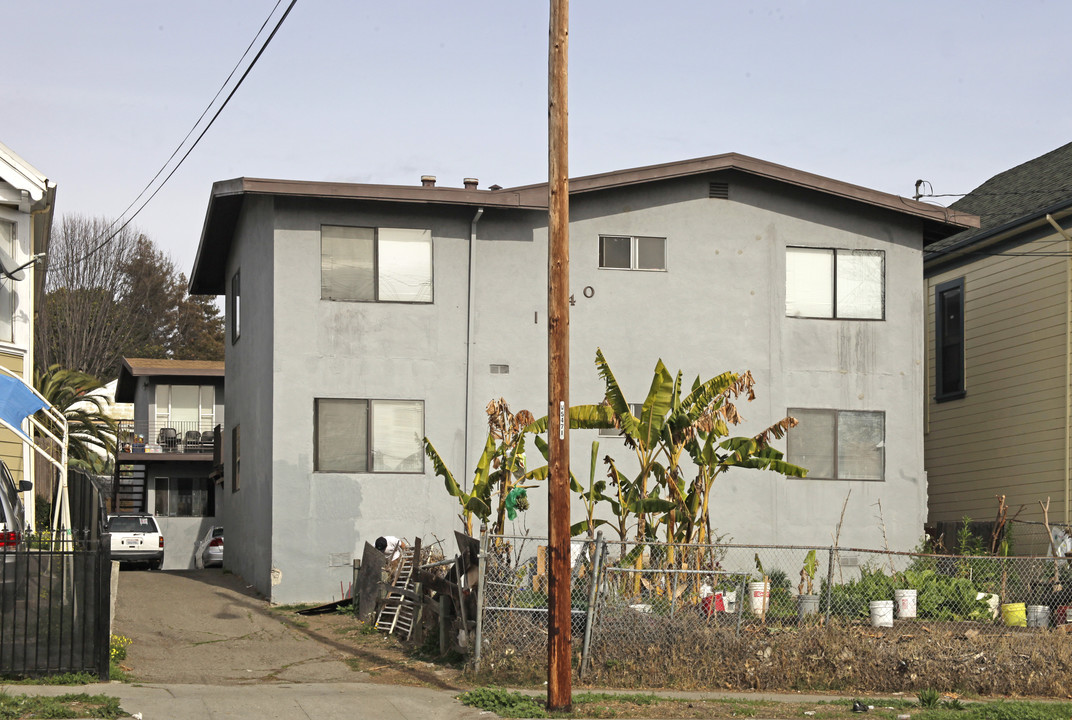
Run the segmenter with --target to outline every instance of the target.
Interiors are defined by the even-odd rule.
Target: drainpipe
[[[470,223],[468,283],[466,346],[466,369],[463,436],[463,464],[462,487],[468,492],[468,442],[470,391],[472,379],[471,356],[475,305],[474,301],[475,255],[476,227],[484,212],[484,207],[479,207]]]

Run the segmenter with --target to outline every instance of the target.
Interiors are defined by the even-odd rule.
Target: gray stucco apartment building
[[[417,187],[238,178],[213,185],[190,292],[227,296],[225,479],[216,507],[226,529],[228,566],[277,603],[338,599],[352,577],[351,560],[378,535],[448,539],[459,526],[456,505],[421,454],[420,438],[427,434],[458,478],[468,477],[486,436],[484,405],[499,397],[538,416],[546,413],[547,187],[543,184],[515,188],[440,187],[428,176]],[[789,459],[812,469],[806,480],[744,470],[721,479],[712,522],[738,542],[829,543],[848,489],[853,489],[841,544],[882,547],[875,502],[881,500],[890,546],[906,550],[918,543],[926,516],[927,488],[923,457],[924,329],[923,246],[978,224],[977,218],[735,154],[728,154],[579,178],[571,180],[571,402],[600,402],[603,388],[593,363],[601,347],[630,401],[642,402],[658,358],[687,378],[750,369],[757,380],[758,399],[741,407],[746,434],[790,413],[802,422],[788,437]],[[572,467],[586,474],[594,431],[572,432]],[[526,527],[538,535],[546,526],[546,495],[532,490]],[[627,456],[619,438],[601,437],[600,453]]]

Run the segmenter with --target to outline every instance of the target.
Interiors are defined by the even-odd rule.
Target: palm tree
[[[96,472],[103,470],[108,464],[116,449],[117,424],[107,413],[107,397],[97,392],[105,386],[96,378],[83,372],[64,368],[59,365],[52,365],[43,373],[35,372],[35,386],[39,393],[58,411],[66,417],[68,424],[68,464],[72,467],[77,467]],[[47,425],[48,421],[44,418],[43,423]]]

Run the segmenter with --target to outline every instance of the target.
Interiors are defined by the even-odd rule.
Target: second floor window
[[[161,428],[175,428],[180,441],[186,432],[212,430],[217,422],[215,416],[215,386],[181,385],[160,384],[156,386],[156,429],[150,429],[151,434]]]
[[[231,340],[233,345],[239,339],[241,326],[240,277],[240,272],[236,271],[232,278],[231,285]]]
[[[599,236],[599,267],[606,269],[645,270],[662,271],[666,269],[666,237],[614,236]]]
[[[844,319],[884,319],[884,251],[800,247],[786,247],[786,316],[794,317]]]
[[[13,321],[15,302],[15,281],[3,276],[0,280],[0,341],[9,342],[14,341],[14,325]],[[15,251],[17,235],[17,224],[12,222],[0,220],[0,248],[13,260],[15,256]],[[13,270],[15,266],[9,269]]]
[[[936,399],[940,401],[956,399],[965,396],[964,331],[964,279],[960,278],[937,286],[935,300]]]
[[[321,229],[321,296],[323,300],[379,302],[430,303],[433,299],[432,237],[429,229],[349,227],[324,225]]]

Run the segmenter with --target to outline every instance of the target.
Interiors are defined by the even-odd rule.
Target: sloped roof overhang
[[[224,294],[226,262],[244,198],[249,195],[342,199],[419,204],[432,204],[525,210],[547,210],[547,183],[494,190],[279,180],[251,178],[238,178],[214,183],[210,197],[190,284],[191,294]],[[570,180],[570,196],[689,176],[733,170],[915,217],[923,221],[924,244],[979,225],[979,218],[943,207],[924,203],[779,165],[736,153],[718,155],[580,177]]]
[[[196,377],[225,378],[225,362],[219,361],[160,359],[130,358],[123,358],[116,387],[115,398],[117,402],[134,402],[138,378],[151,377],[159,379],[166,378],[183,378]]]

